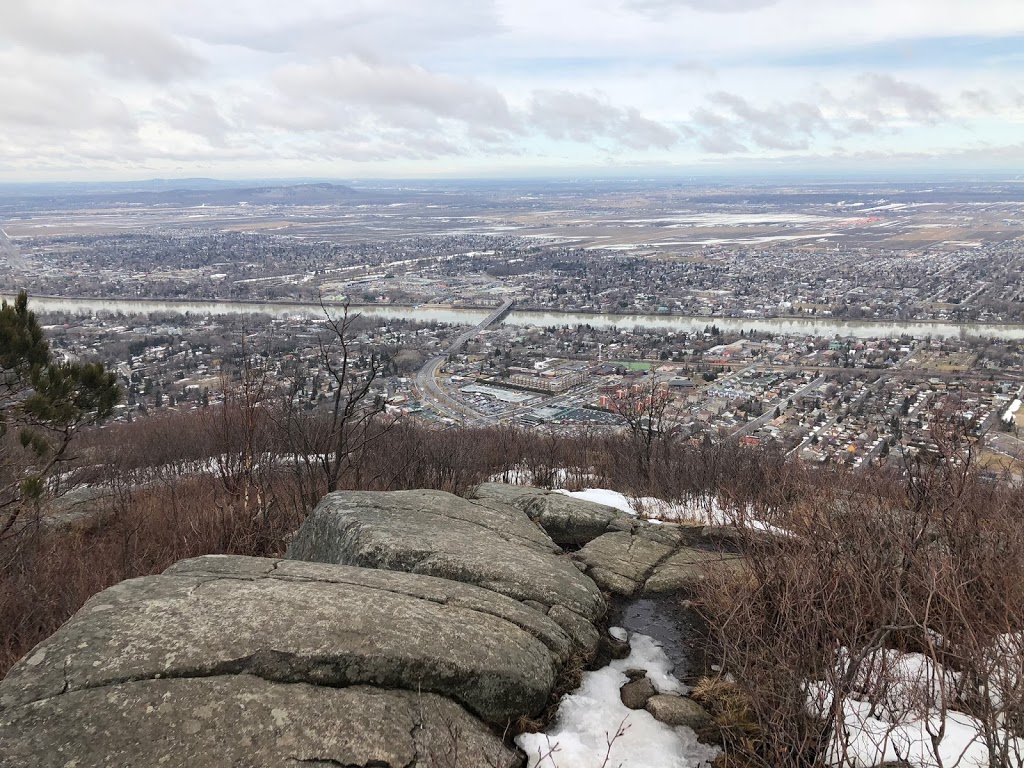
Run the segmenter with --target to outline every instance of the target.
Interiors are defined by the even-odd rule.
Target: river
[[[698,332],[713,324],[725,332],[754,331],[788,335],[863,338],[896,337],[905,334],[919,337],[952,338],[965,335],[1008,340],[1024,340],[1024,324],[955,323],[935,321],[846,321],[833,318],[735,318],[645,314],[619,315],[566,312],[512,311],[501,323],[518,326],[571,326],[585,324],[602,329],[613,328],[684,332]],[[145,299],[133,300],[32,297],[30,306],[37,311],[60,311],[91,315],[97,312],[122,313],[128,315],[170,312],[204,315],[262,313],[280,317],[297,315],[318,316],[323,312],[317,304],[214,301],[166,301]],[[423,305],[417,307],[401,306],[360,306],[353,309],[368,316],[462,325],[476,325],[486,318],[491,310],[442,307]]]

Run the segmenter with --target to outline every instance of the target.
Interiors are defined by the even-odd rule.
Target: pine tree
[[[37,509],[52,485],[48,481],[67,459],[68,449],[78,429],[108,417],[122,396],[115,376],[98,363],[70,363],[54,361],[43,331],[34,313],[29,310],[27,292],[21,291],[12,306],[5,301],[0,304],[0,539],[10,536],[25,509]]]

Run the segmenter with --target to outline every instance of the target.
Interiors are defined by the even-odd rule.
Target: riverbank
[[[846,321],[835,318],[813,317],[744,318],[658,314],[619,314],[515,309],[501,323],[516,326],[567,326],[588,325],[600,329],[622,328],[694,333],[713,325],[726,332],[736,333],[753,331],[786,335],[867,338],[894,338],[904,335],[916,337],[953,338],[966,336],[1007,340],[1024,340],[1024,324],[988,323],[956,323],[936,321]],[[170,312],[213,315],[257,313],[280,317],[296,315],[321,316],[324,309],[318,303],[283,301],[267,302],[245,301],[199,301],[168,299],[100,299],[32,295],[32,305],[38,311],[62,311],[83,314],[106,312],[141,315],[157,312]],[[477,308],[452,307],[445,305],[419,305],[415,306],[352,304],[353,308],[365,315],[389,318],[472,326],[480,323],[493,311],[493,307]],[[327,308],[341,308],[341,303],[324,303]]]

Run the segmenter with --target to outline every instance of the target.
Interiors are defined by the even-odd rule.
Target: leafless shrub
[[[948,712],[954,709],[978,719],[978,740],[985,743],[992,766],[1012,766],[1021,731],[1020,640],[1024,624],[1024,584],[1018,575],[1024,568],[1024,526],[1019,489],[984,482],[972,466],[972,447],[954,418],[936,422],[937,452],[908,462],[906,476],[881,471],[857,475],[805,475],[805,486],[793,485],[796,501],[787,505],[785,523],[794,536],[767,541],[742,527],[747,571],[740,580],[710,579],[704,588],[703,603],[716,630],[725,666],[748,701],[759,735],[757,744],[732,744],[760,765],[823,765],[846,759],[848,705],[856,701],[893,731],[910,716],[923,721],[934,759],[938,760]],[[900,653],[918,653],[920,679],[907,681]]]

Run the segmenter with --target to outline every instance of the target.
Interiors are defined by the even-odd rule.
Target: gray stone
[[[736,555],[687,546],[689,532],[685,529],[668,525],[641,525],[633,533],[619,532],[606,534],[592,541],[573,556],[587,567],[585,573],[603,589],[618,595],[649,594],[680,591],[691,591],[712,571],[726,569],[731,571],[742,566],[742,558]]]
[[[301,528],[288,550],[289,559],[335,563],[423,574],[476,585],[522,601],[532,601],[548,607],[558,605],[591,622],[605,612],[605,603],[596,585],[573,565],[567,557],[557,555],[558,547],[518,509],[498,502],[474,502],[441,492],[417,491],[413,492],[339,492],[326,495]]]
[[[711,723],[711,716],[701,705],[689,698],[665,694],[659,694],[651,697],[647,700],[645,708],[654,718],[670,726],[683,726],[696,730],[706,726]]]
[[[554,605],[547,613],[548,618],[555,622],[565,631],[575,644],[578,649],[585,654],[591,654],[596,650],[600,640],[600,634],[593,624],[578,614],[559,605]]]
[[[646,581],[643,588],[645,594],[685,591],[692,592],[711,574],[738,572],[744,562],[739,556],[717,552],[684,547],[677,550],[661,563],[656,568]]]
[[[654,686],[652,681],[645,676],[634,681],[628,682],[620,688],[620,698],[623,705],[630,709],[635,710],[644,709],[646,704],[651,697],[657,695],[657,690]]]
[[[91,598],[70,621],[13,668],[0,686],[0,710],[75,692],[141,680],[251,674],[272,681],[342,687],[362,684],[446,695],[489,722],[503,724],[522,715],[533,715],[544,709],[559,667],[570,651],[571,641],[553,620],[501,595],[481,589],[422,576],[254,558],[208,557],[177,564],[167,574],[125,581]]]
[[[620,641],[608,635],[603,635],[599,643],[596,665],[597,667],[606,666],[613,660],[620,660],[628,657],[631,650],[629,643],[624,641]],[[629,669],[625,672],[629,676]]]
[[[603,589],[619,595],[631,595],[641,587],[647,576],[663,558],[668,557],[673,550],[672,545],[651,540],[645,537],[623,532],[616,532],[606,534],[592,541],[575,554],[576,559],[587,566],[586,574]]]
[[[612,530],[632,530],[635,523],[632,517],[612,507],[571,497],[561,493],[534,488],[493,483],[486,483],[477,488],[474,498],[511,504],[525,511],[530,519],[539,524],[555,543],[565,547],[577,548]]]
[[[146,680],[75,691],[0,712],[0,764],[14,768],[105,768],[111,766],[186,768],[270,768],[309,766],[376,766],[380,768],[403,768],[414,764],[474,768],[488,761],[495,765],[517,765],[515,757],[491,732],[452,701],[435,695],[361,687],[333,688],[271,682],[247,675],[190,679]]]
[[[634,532],[639,538],[673,547],[679,547],[687,544],[687,529],[673,524],[659,524],[645,522]]]

